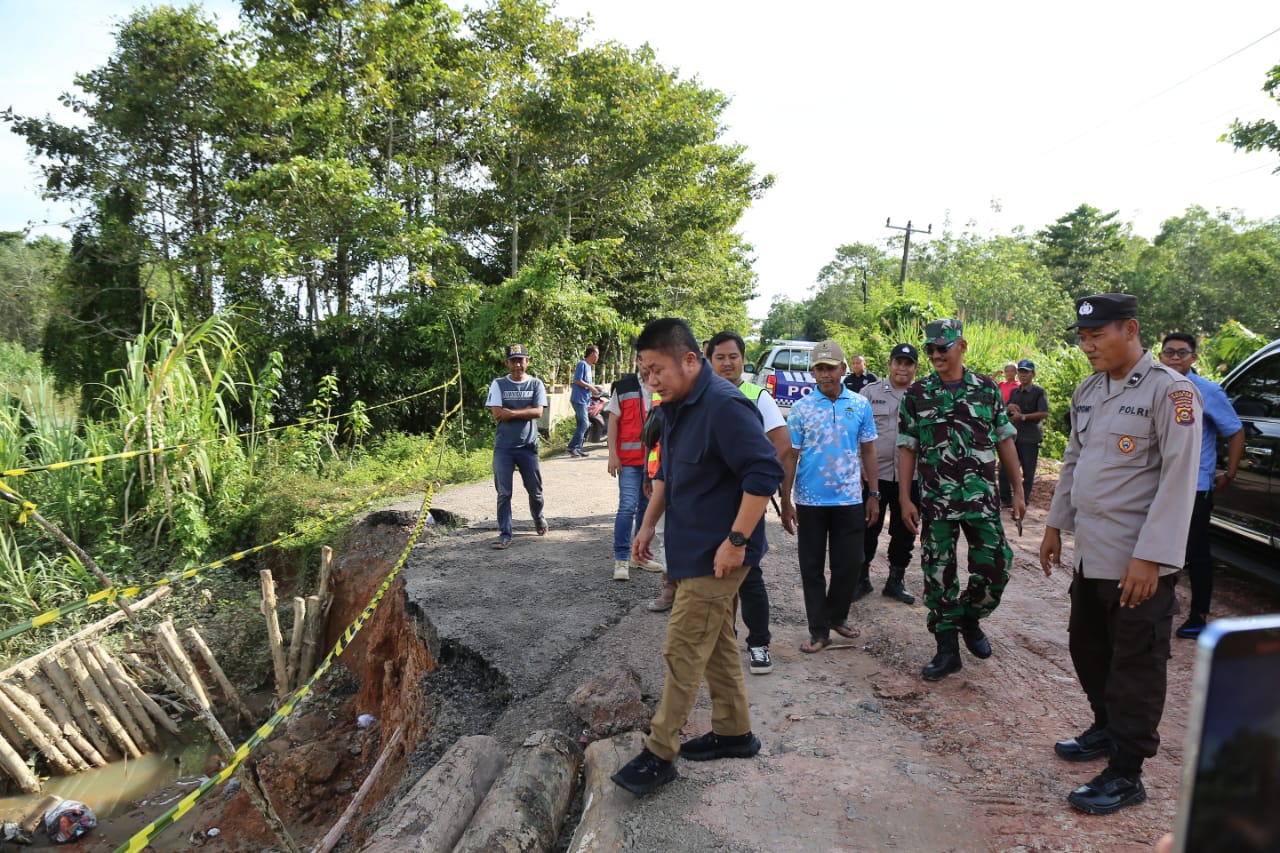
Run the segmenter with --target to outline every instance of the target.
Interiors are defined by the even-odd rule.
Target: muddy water
[[[53,777],[44,780],[42,794],[0,797],[0,821],[21,821],[46,795],[53,794],[63,799],[84,802],[95,814],[100,824],[141,805],[148,811],[162,811],[198,784],[214,749],[207,732],[200,728],[191,728],[183,732],[189,743],[172,742],[164,752],[146,755],[138,760],[123,760],[73,776]],[[37,840],[43,840],[43,833],[39,832]]]

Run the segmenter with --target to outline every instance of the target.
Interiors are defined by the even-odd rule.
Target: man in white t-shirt
[[[745,343],[741,336],[731,331],[722,331],[707,342],[705,353],[715,373],[731,382],[746,396],[754,401],[761,416],[765,433],[774,446],[780,462],[790,448],[790,440],[785,421],[771,395],[764,388],[741,380],[744,367]],[[747,641],[750,658],[750,672],[754,675],[765,675],[773,669],[769,649],[771,634],[769,628],[769,600],[761,568],[756,566],[751,568],[738,593],[743,621],[748,630]]]

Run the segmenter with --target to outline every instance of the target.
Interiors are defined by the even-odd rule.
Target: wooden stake
[[[96,766],[105,766],[109,762],[87,738],[76,724],[67,706],[49,680],[38,672],[26,678],[26,687],[33,694],[48,708],[60,730],[87,761]]]
[[[137,698],[132,689],[133,681],[125,676],[117,661],[97,643],[90,643],[80,647],[93,656],[108,682],[116,692],[130,716],[135,722],[148,742],[157,747],[163,747],[158,731],[147,710]]]
[[[194,627],[190,627],[183,631],[189,645],[193,647],[202,658],[228,701],[245,723],[252,726],[256,722],[251,713],[242,700],[239,694],[219,664],[211,650]]]
[[[309,673],[300,673],[300,667],[306,618],[306,601],[300,597],[294,597],[292,601],[293,619],[287,666],[287,677],[290,690],[295,689],[300,684],[300,679],[309,675]]]
[[[26,737],[45,757],[51,766],[64,775],[72,775],[78,771],[69,757],[59,749],[58,745],[48,739],[41,730],[9,697],[6,691],[0,690],[0,712],[5,714],[25,733]]]
[[[40,793],[41,789],[40,783],[11,744],[7,738],[0,738],[0,766],[18,785],[24,793],[31,794]]]
[[[323,603],[330,594],[331,573],[333,556],[333,549],[328,545],[322,546],[321,553],[321,561],[320,574],[318,584],[317,595]]]
[[[312,849],[312,853],[329,853],[342,837],[348,825],[359,810],[381,773],[382,769],[401,741],[404,727],[397,727],[394,733],[355,795],[339,819],[319,843]]]
[[[310,678],[317,664],[318,650],[323,623],[320,596],[314,595],[308,597],[306,601],[306,619],[300,668],[299,682],[301,683]]]
[[[156,626],[155,634],[163,650],[168,657],[173,666],[189,686],[197,701],[200,708],[212,710],[213,707],[205,687],[194,665],[181,646],[176,631],[170,619]]]
[[[135,759],[141,758],[143,753],[130,734],[115,715],[110,704],[101,691],[80,657],[73,648],[62,660],[80,692],[91,703],[107,733],[120,748],[123,753]]]
[[[79,729],[89,740],[100,754],[110,762],[120,757],[121,753],[117,751],[100,726],[90,713],[85,700],[91,698],[86,695],[82,698],[72,679],[56,659],[46,658],[40,662],[40,667],[73,715]]]
[[[266,621],[269,642],[273,661],[277,695],[282,702],[290,694],[286,659],[278,616],[274,580],[270,570],[261,570],[260,577],[262,596],[261,611]]]
[[[41,751],[49,755],[46,749],[34,736],[38,735],[48,743],[48,748],[54,750],[68,762],[71,768],[70,773],[77,773],[89,769],[89,763],[76,749],[36,700],[19,687],[11,682],[0,682],[0,697],[8,703],[0,702],[8,713],[9,704],[16,707],[35,728],[27,728],[28,735]],[[19,719],[10,715],[15,721]],[[25,727],[20,721],[19,725]]]

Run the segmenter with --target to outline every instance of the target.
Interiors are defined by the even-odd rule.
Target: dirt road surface
[[[770,510],[765,574],[772,605],[774,673],[747,679],[753,726],[765,746],[757,759],[678,764],[681,778],[650,798],[632,801],[624,820],[630,851],[1147,851],[1174,822],[1194,645],[1175,639],[1160,754],[1145,767],[1149,802],[1106,818],[1075,813],[1064,800],[1071,789],[1102,770],[1102,762],[1070,764],[1054,757],[1052,743],[1083,730],[1092,721],[1067,653],[1067,573],[1044,577],[1036,557],[1053,479],[1037,485],[1024,535],[1010,533],[1016,562],[1003,604],[985,624],[995,655],[984,662],[965,655],[963,671],[932,685],[919,679],[920,668],[934,653],[922,605],[906,606],[878,594],[886,572],[882,549],[871,570],[878,591],[855,604],[851,619],[863,636],[811,656],[797,651],[806,634],[795,547]],[[542,463],[551,533],[537,537],[517,487],[515,540],[509,551],[490,550],[496,529],[493,486],[486,482],[438,494],[433,505],[467,518],[469,525],[416,549],[406,573],[407,612],[428,622],[442,644],[461,660],[481,661],[494,682],[472,721],[456,729],[486,729],[513,744],[535,729],[554,726],[576,734],[581,727],[564,706],[569,693],[593,674],[621,665],[640,673],[647,700],[654,704],[661,692],[664,616],[644,609],[659,589],[659,576],[634,570],[630,583],[612,581],[611,537],[617,487],[606,471],[606,452],[599,447],[586,459],[558,457]],[[1280,591],[1228,572],[1215,587],[1214,617],[1280,611]],[[691,737],[710,729],[705,690],[684,734]],[[921,594],[918,553],[907,586]],[[1188,590],[1183,579],[1177,593],[1184,609]]]

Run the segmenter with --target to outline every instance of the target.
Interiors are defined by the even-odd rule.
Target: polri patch
[[[1179,389],[1169,392],[1168,397],[1174,405],[1174,420],[1177,425],[1188,426],[1195,424],[1194,407],[1194,392],[1187,389]]]
[[[1136,443],[1132,437],[1127,435],[1124,435],[1119,438],[1117,442],[1117,447],[1120,452],[1127,455],[1133,452],[1136,447]]]

